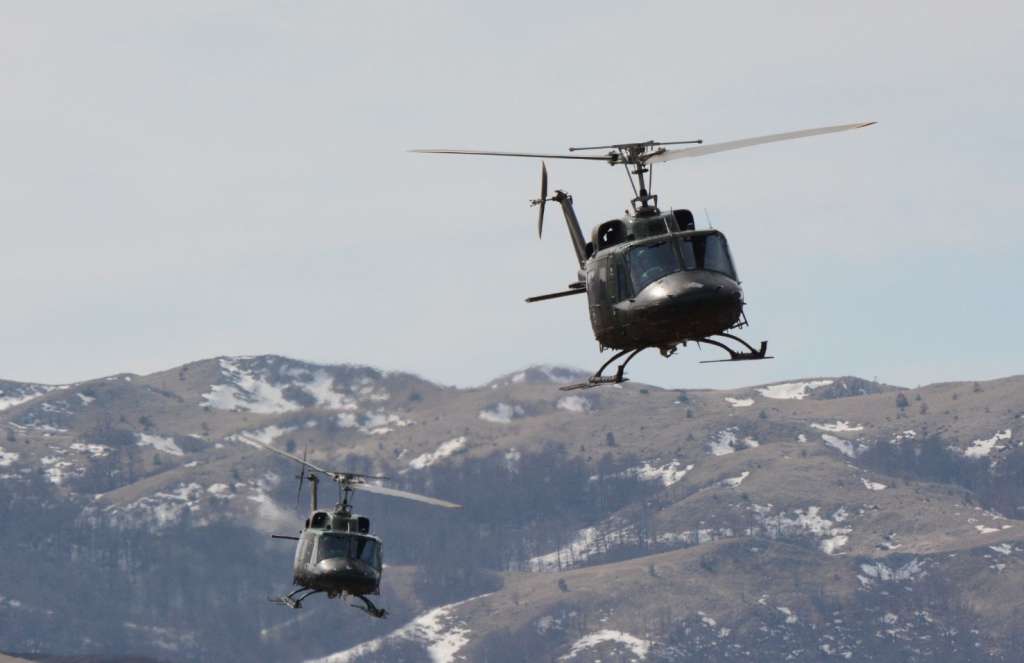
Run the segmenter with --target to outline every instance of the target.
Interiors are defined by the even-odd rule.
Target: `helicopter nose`
[[[722,274],[705,271],[689,271],[668,275],[648,286],[636,299],[641,317],[656,327],[665,327],[665,333],[669,333],[669,328],[688,337],[698,337],[715,334],[733,325],[739,318],[742,308],[742,290],[737,282]]]
[[[665,305],[684,304],[688,305],[706,303],[728,304],[742,300],[742,291],[738,284],[726,276],[712,272],[699,271],[680,272],[663,277],[645,289],[637,299],[643,308],[665,307]]]
[[[341,573],[354,571],[352,562],[348,559],[339,557],[321,560],[316,566],[317,570],[326,573]]]
[[[362,561],[338,557],[323,560],[316,564],[316,572],[322,575],[340,578],[349,578],[353,580],[360,580],[375,579],[379,575],[377,571],[369,565]]]

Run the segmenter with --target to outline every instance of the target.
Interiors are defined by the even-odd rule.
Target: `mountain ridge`
[[[530,366],[473,388],[445,387],[415,375],[354,364],[333,366],[262,355],[205,359],[147,375],[117,375],[51,389],[0,412],[0,552],[8,562],[0,571],[0,650],[31,651],[44,641],[60,652],[131,653],[163,660],[221,660],[242,657],[284,660],[415,660],[436,654],[448,660],[523,660],[515,654],[572,660],[703,660],[762,650],[821,659],[847,651],[866,660],[928,660],[913,651],[939,638],[946,654],[960,656],[978,641],[990,660],[1009,660],[1024,603],[1010,592],[1024,577],[1024,377],[900,388],[851,377],[817,377],[727,390],[665,389],[634,382],[569,394],[555,388],[574,369]],[[387,550],[383,601],[394,619],[369,623],[332,602],[311,603],[299,616],[264,605],[265,597],[288,587],[291,550],[266,534],[294,532],[303,514],[290,463],[245,443],[252,438],[291,451],[306,448],[319,464],[392,476],[395,486],[463,503],[463,511],[439,513],[421,505],[358,494],[356,507],[371,516]],[[844,627],[826,625],[835,609],[854,615]],[[765,607],[749,596],[782,596]],[[38,523],[59,523],[59,539]],[[701,602],[699,588],[720,598]],[[740,582],[723,584],[723,568]],[[649,593],[646,603],[628,592]]]

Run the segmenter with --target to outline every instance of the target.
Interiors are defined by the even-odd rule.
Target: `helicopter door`
[[[613,324],[612,315],[612,303],[618,300],[617,293],[617,278],[613,270],[611,256],[604,256],[596,260],[588,275],[590,281],[587,288],[589,301],[592,326],[596,329],[607,329]],[[614,299],[609,296],[614,292],[616,296]]]
[[[315,540],[312,535],[304,534],[300,537],[300,541],[297,547],[293,565],[294,575],[299,577],[306,565],[310,563],[314,547]]]

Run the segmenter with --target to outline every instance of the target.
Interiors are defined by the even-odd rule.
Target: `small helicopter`
[[[405,491],[385,487],[369,482],[387,479],[383,477],[327,470],[308,461],[306,450],[301,458],[253,439],[245,439],[250,443],[300,463],[298,498],[305,480],[311,483],[311,511],[299,536],[273,535],[271,538],[298,541],[293,566],[293,583],[300,587],[286,595],[270,598],[270,602],[296,609],[301,608],[304,600],[317,593],[326,593],[329,598],[352,596],[361,601],[363,605],[352,605],[373,617],[382,618],[387,617],[387,610],[377,607],[368,596],[379,595],[383,568],[381,539],[370,534],[370,518],[353,513],[349,497],[356,490],[402,498],[447,508],[462,508],[458,504]],[[330,510],[318,508],[318,489],[320,478],[320,474],[337,483],[339,488],[339,503]]]
[[[415,149],[420,153],[586,160],[624,166],[634,195],[625,216],[602,222],[593,228],[590,241],[585,240],[569,194],[558,189],[549,198],[547,167],[542,161],[540,197],[530,202],[538,208],[538,235],[542,236],[545,206],[548,200],[560,204],[578,263],[577,280],[567,286],[568,290],[526,298],[528,303],[587,293],[591,325],[601,351],[611,348],[618,351],[584,382],[563,386],[562,391],[625,382],[624,367],[644,349],[656,348],[667,358],[691,341],[724,349],[729,358],[701,363],[769,359],[766,340],[757,349],[730,331],[747,326],[743,294],[725,236],[718,229],[696,230],[693,213],[685,209],[660,210],[652,188],[654,164],[695,157],[762,144],[864,128],[876,122],[865,122],[775,134],[708,145],[701,140],[636,142],[586,147],[570,147],[568,152],[607,151],[603,154],[548,154],[452,149]],[[612,363],[626,356],[612,376],[603,373]],[[668,145],[697,145],[669,150]]]

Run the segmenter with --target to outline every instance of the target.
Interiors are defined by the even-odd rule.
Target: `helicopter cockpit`
[[[672,237],[660,242],[640,244],[629,249],[627,261],[634,292],[639,292],[651,283],[665,276],[681,271],[705,270],[721,273],[735,280],[736,276],[732,263],[725,237],[716,231],[709,231],[696,234]]]
[[[363,561],[371,567],[379,571],[382,567],[380,542],[374,537],[354,534],[330,533],[324,532],[319,538],[316,557],[316,562],[337,558]]]

